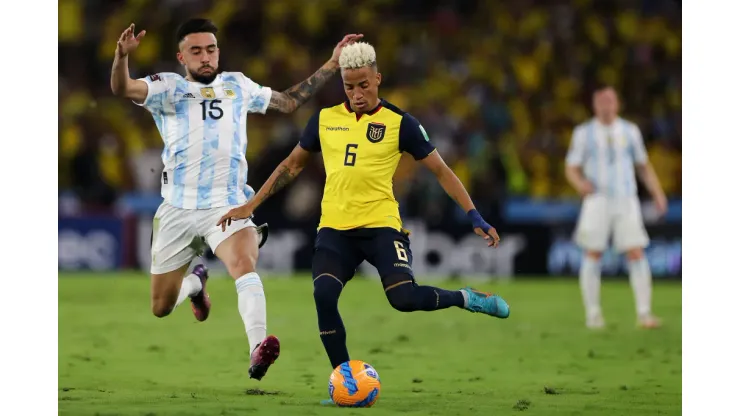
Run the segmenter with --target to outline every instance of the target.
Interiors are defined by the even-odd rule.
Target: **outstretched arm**
[[[288,157],[281,162],[250,202],[254,210],[271,196],[279,191],[294,180],[303,169],[311,153],[297,145]]]
[[[323,87],[326,83],[336,72],[339,64],[335,64],[330,61],[325,64],[310,77],[302,82],[282,92],[274,91],[272,93],[268,108],[270,110],[276,110],[283,113],[291,113],[306,102],[319,90]]]
[[[498,247],[500,239],[495,229],[483,219],[476,209],[466,189],[460,180],[444,161],[436,150],[421,160],[421,163],[427,167],[436,176],[438,181],[447,194],[466,212],[468,217],[473,225],[475,233],[482,237],[488,242],[488,246]]]
[[[430,144],[428,135],[419,122],[409,114],[404,114],[401,122],[399,136],[399,150],[407,152],[413,156],[415,160],[420,161],[436,176],[440,184],[450,197],[465,211],[473,226],[474,232],[485,239],[489,246],[497,247],[500,239],[495,229],[483,219],[476,209],[467,191],[459,179],[446,164],[434,147]]]
[[[363,34],[348,34],[336,45],[331,59],[306,80],[282,92],[274,91],[273,90],[269,104],[268,109],[275,110],[285,113],[291,113],[310,99],[317,91],[321,89],[332,76],[336,73],[339,68],[339,56],[343,47],[353,43],[362,38]]]
[[[429,169],[436,176],[438,181],[446,192],[466,213],[475,209],[475,207],[466,189],[460,180],[444,161],[437,151],[435,151],[420,162]]]
[[[255,196],[251,199],[246,204],[231,210],[222,217],[217,224],[221,226],[223,231],[233,220],[250,218],[255,210],[266,200],[271,196],[275,194],[295,179],[295,178],[303,169],[310,155],[310,152],[297,145],[288,157],[282,161],[259,190]]]

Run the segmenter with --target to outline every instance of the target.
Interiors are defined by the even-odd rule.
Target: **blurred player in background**
[[[425,131],[416,118],[378,97],[381,75],[377,70],[375,50],[370,44],[360,42],[344,47],[339,58],[347,102],[321,110],[311,118],[297,146],[277,168],[255,196],[248,203],[225,214],[218,224],[226,227],[234,221],[251,217],[254,210],[269,197],[289,183],[299,174],[313,152],[321,151],[327,176],[322,202],[322,213],[315,244],[313,262],[314,292],[320,335],[333,368],[349,360],[345,329],[338,310],[338,302],[342,289],[354,275],[357,268],[365,259],[378,269],[388,302],[396,309],[403,312],[440,310],[454,306],[500,318],[509,317],[509,305],[497,295],[479,292],[469,288],[453,291],[416,284],[412,269],[412,255],[407,231],[403,229],[397,202],[393,194],[392,179],[403,152],[407,152],[433,172],[444,189],[466,212],[475,233],[485,239],[489,246],[496,247],[500,241],[496,230],[481,217],[462,184],[431,144]]]
[[[205,19],[190,19],[177,30],[178,51],[177,58],[184,70],[185,76],[175,73],[159,73],[135,80],[129,77],[128,55],[135,50],[145,35],[145,30],[136,35],[133,24],[123,32],[118,42],[111,77],[111,87],[114,94],[130,99],[150,111],[164,142],[161,194],[164,200],[154,217],[152,242],[151,289],[153,314],[160,318],[166,316],[186,299],[190,299],[196,319],[203,322],[209,315],[210,301],[206,290],[207,270],[201,265],[195,267],[192,274],[184,276],[196,253],[195,245],[204,239],[235,280],[239,312],[243,320],[251,351],[249,375],[260,380],[279,354],[279,340],[273,336],[266,336],[266,303],[262,282],[256,271],[258,247],[263,241],[251,218],[232,223],[224,233],[215,226],[216,221],[233,206],[242,205],[255,194],[247,184],[246,137],[247,113],[264,113],[269,109],[290,113],[309,99],[338,69],[339,53],[344,46],[359,39],[362,35],[347,35],[336,47],[330,60],[308,79],[282,93],[259,85],[240,72],[220,72],[216,25]]]
[[[664,214],[667,208],[666,196],[649,161],[640,130],[636,125],[618,116],[619,100],[616,91],[609,86],[594,91],[593,98],[594,118],[576,127],[566,161],[566,176],[569,182],[583,197],[582,207],[575,233],[575,241],[585,252],[579,276],[586,316],[586,325],[590,328],[601,328],[605,326],[600,303],[601,257],[608,244],[611,235],[616,251],[627,255],[630,283],[633,288],[639,325],[646,328],[657,328],[661,323],[651,312],[652,277],[650,267],[643,251],[649,240],[642,218],[635,177],[635,169],[651,195],[659,213]]]

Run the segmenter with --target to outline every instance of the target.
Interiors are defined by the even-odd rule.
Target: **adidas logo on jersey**
[[[187,93],[183,95],[183,98],[195,98],[194,94],[190,93]]]

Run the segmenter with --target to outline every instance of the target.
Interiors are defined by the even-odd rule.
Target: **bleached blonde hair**
[[[376,65],[376,53],[373,46],[365,42],[356,42],[343,48],[340,54],[339,60],[339,64],[342,69],[356,69],[368,66]]]

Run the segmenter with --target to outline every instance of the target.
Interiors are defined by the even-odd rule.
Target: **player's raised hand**
[[[493,246],[495,249],[499,244],[500,238],[495,228],[486,222],[478,212],[476,209],[471,209],[467,214],[472,223],[474,232],[485,240],[486,240],[489,247]]]
[[[132,23],[127,29],[123,31],[117,43],[116,53],[119,58],[122,58],[126,56],[131,52],[137,48],[141,40],[145,35],[147,31],[142,30],[138,35],[134,36],[135,30],[135,25]]]
[[[483,229],[479,228],[475,228],[474,231],[477,235],[481,236],[484,240],[486,240],[489,247],[493,246],[495,249],[499,246],[500,238],[495,228],[491,227],[487,231],[483,231]]]
[[[344,37],[336,46],[333,51],[332,57],[331,57],[330,61],[338,65],[339,57],[341,53],[342,48],[346,46],[354,43],[358,41],[365,36],[362,34],[349,34],[344,36]]]
[[[250,218],[253,213],[253,209],[248,203],[241,206],[232,209],[220,218],[216,226],[221,226],[222,231],[225,231],[227,226],[230,226],[232,221]]]

